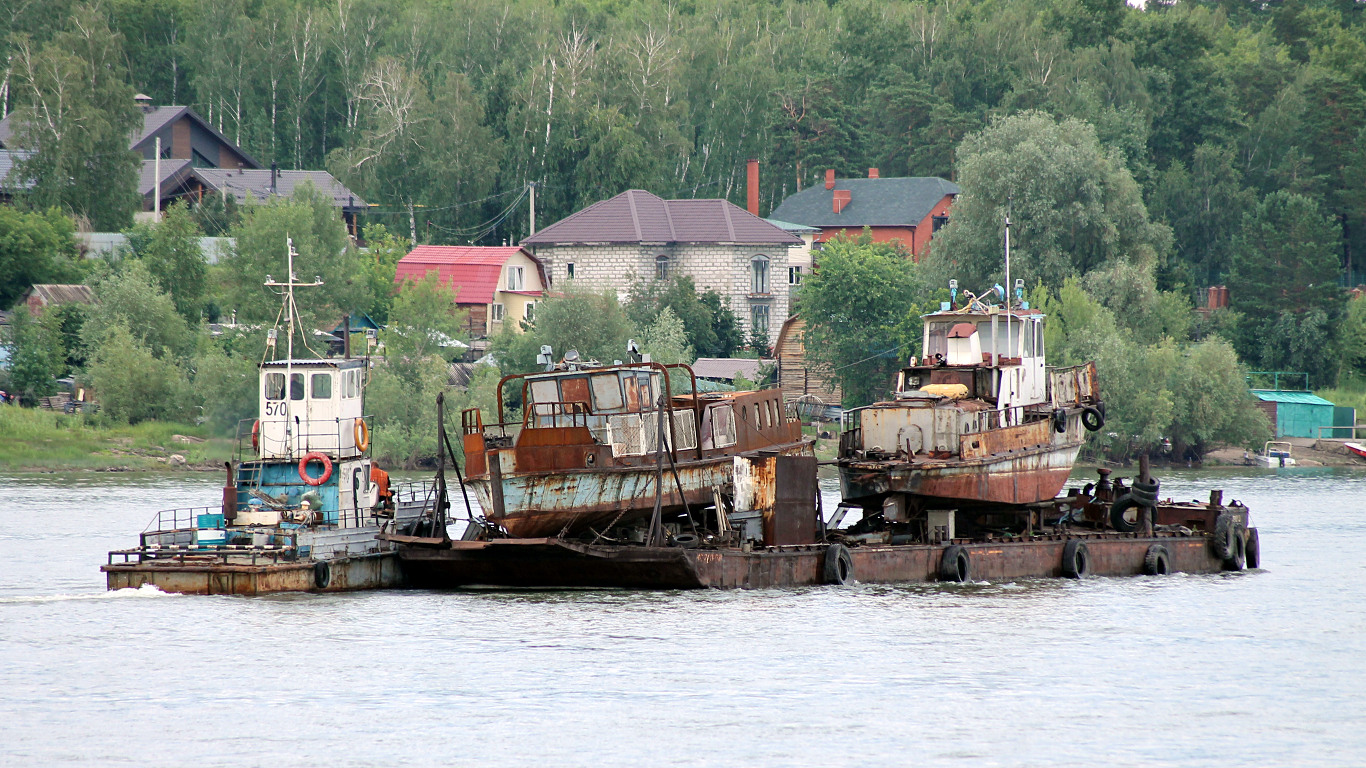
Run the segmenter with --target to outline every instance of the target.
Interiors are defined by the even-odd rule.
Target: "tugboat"
[[[803,437],[798,419],[787,415],[779,388],[751,392],[699,393],[693,369],[684,364],[668,365],[646,361],[607,365],[581,361],[572,349],[562,360],[553,363],[550,348],[542,348],[541,362],[549,369],[543,373],[507,375],[500,381],[498,423],[487,426],[477,408],[462,412],[462,436],[468,482],[477,495],[489,524],[511,537],[607,535],[609,527],[622,535],[659,506],[665,516],[712,507],[723,493],[730,493],[735,457],[760,451],[783,455],[814,456],[812,439]],[[506,385],[513,385],[523,409],[519,418],[508,421],[509,401],[504,395]]]
[[[293,275],[293,244],[288,249],[289,279],[279,283],[267,276],[266,286],[283,290],[287,328],[284,358],[261,363],[259,383],[259,418],[239,424],[235,461],[229,462],[221,506],[159,511],[134,548],[110,552],[105,571],[109,590],[152,584],[164,591],[203,594],[256,594],[286,591],[332,591],[390,586],[400,583],[398,565],[388,545],[376,539],[381,524],[416,516],[425,502],[427,485],[390,489],[387,474],[375,466],[370,455],[370,427],[363,408],[367,364],[346,352],[341,359],[294,358],[295,288],[322,285],[321,281],[300,284]],[[268,331],[267,346],[272,353],[277,349],[278,329]]]

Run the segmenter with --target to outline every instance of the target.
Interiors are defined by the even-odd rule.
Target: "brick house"
[[[546,266],[552,286],[559,290],[571,285],[593,290],[613,289],[622,299],[634,280],[665,280],[677,275],[689,275],[699,291],[714,290],[725,299],[747,333],[757,333],[770,339],[787,318],[789,303],[787,275],[789,249],[802,247],[802,239],[727,201],[718,199],[666,200],[642,190],[630,190],[608,200],[594,204],[538,232],[522,241]]]
[[[786,198],[770,215],[774,219],[817,228],[821,231],[813,240],[818,244],[842,234],[857,236],[868,226],[875,242],[899,241],[917,262],[927,253],[934,232],[948,222],[950,205],[961,190],[955,183],[936,177],[880,177],[876,168],[869,169],[868,179],[836,179],[834,169],[827,170],[825,184],[798,192]]]
[[[535,305],[545,294],[547,285],[545,269],[538,259],[519,246],[492,247],[423,245],[415,248],[398,261],[395,282],[401,287],[406,280],[420,281],[431,271],[437,271],[440,282],[456,291],[457,308],[468,311],[467,330],[473,339],[488,338],[508,326],[520,332],[520,320],[533,318]]]

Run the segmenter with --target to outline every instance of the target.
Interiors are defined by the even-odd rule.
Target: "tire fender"
[[[951,545],[943,551],[939,573],[940,581],[964,583],[971,581],[971,560],[969,552],[962,545]]]
[[[318,589],[325,589],[329,587],[331,582],[330,564],[326,561],[316,561],[313,568],[314,586]]]
[[[836,543],[827,547],[824,560],[823,573],[825,583],[835,585],[849,585],[856,582],[851,554],[845,545]]]
[[[1169,551],[1164,545],[1155,544],[1149,547],[1144,559],[1144,573],[1153,576],[1171,574],[1171,559]]]
[[[1088,576],[1091,571],[1089,556],[1089,550],[1085,542],[1073,538],[1066,543],[1063,551],[1062,568],[1064,576],[1076,579],[1082,579]]]

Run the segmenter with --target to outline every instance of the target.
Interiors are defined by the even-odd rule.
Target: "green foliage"
[[[1272,436],[1271,426],[1245,384],[1246,368],[1241,365],[1231,344],[1219,338],[1212,338],[1192,345],[1182,352],[1167,376],[1167,387],[1173,394],[1174,413],[1169,433],[1176,456],[1184,455],[1188,447],[1199,456],[1215,443],[1251,448],[1259,446]]]
[[[419,281],[406,280],[394,301],[389,324],[384,336],[386,358],[391,366],[403,376],[416,381],[418,375],[415,370],[410,378],[403,374],[432,355],[443,359],[456,351],[443,345],[446,341],[460,341],[466,313],[457,309],[455,293],[448,284],[441,283],[438,274],[434,270]]]
[[[259,380],[257,361],[248,358],[230,355],[216,344],[210,344],[193,359],[193,396],[202,403],[202,414],[208,426],[219,434],[234,434],[240,421],[256,417],[259,408],[257,384]]]
[[[189,323],[197,323],[202,309],[202,298],[206,289],[207,265],[200,247],[201,232],[184,204],[178,202],[166,210],[161,221],[154,225],[140,223],[124,234],[128,236],[130,256],[143,262],[162,290],[170,294],[177,310]]]
[[[184,368],[173,359],[158,356],[125,326],[116,324],[108,327],[93,350],[88,375],[105,415],[116,422],[135,424],[143,421],[181,419],[189,415],[191,394]]]
[[[193,220],[205,236],[216,237],[230,236],[232,229],[240,224],[242,216],[242,210],[235,197],[209,193],[200,201],[193,203],[190,212]]]
[[[0,206],[0,308],[9,308],[32,284],[67,283],[77,278],[81,271],[75,262],[76,252],[72,220],[55,209],[32,212],[25,212],[10,206]]]
[[[13,71],[15,95],[14,134],[7,147],[32,151],[15,164],[10,183],[31,179],[33,186],[22,193],[26,203],[41,210],[56,205],[88,220],[98,229],[115,230],[127,225],[139,199],[136,188],[139,159],[128,147],[128,137],[142,121],[133,101],[135,91],[127,81],[122,37],[111,29],[102,8],[97,3],[75,7],[65,26],[43,45],[24,35],[14,40]]]
[[[826,244],[820,255],[820,268],[804,280],[799,296],[800,310],[806,321],[804,344],[809,359],[832,370],[843,391],[846,405],[862,405],[875,401],[890,388],[892,375],[910,354],[921,326],[915,314],[916,283],[913,264],[893,245],[872,242],[867,234],[856,239],[838,238]]]
[[[105,345],[106,336],[117,328],[131,335],[142,349],[159,359],[170,359],[187,355],[193,350],[196,340],[194,331],[177,311],[171,296],[162,291],[145,264],[139,260],[132,260],[119,272],[107,274],[94,285],[95,304],[91,307],[81,330],[81,340],[93,358],[96,351]]]
[[[696,359],[693,348],[689,343],[683,323],[670,307],[665,306],[660,312],[653,322],[642,330],[639,345],[642,352],[650,355],[653,361],[665,364],[692,364]]]
[[[396,290],[394,286],[397,264],[408,252],[408,242],[391,233],[383,224],[370,224],[363,229],[367,252],[362,256],[371,304],[366,313],[379,324],[387,323]]]
[[[295,250],[294,271],[299,280],[309,282],[313,276],[323,277],[323,287],[302,289],[297,302],[306,325],[331,327],[348,310],[371,307],[371,281],[364,276],[358,253],[348,239],[345,228],[330,200],[310,184],[303,184],[288,199],[274,198],[266,203],[247,207],[241,224],[232,230],[237,246],[221,263],[225,279],[216,301],[226,314],[236,309],[239,322],[274,322],[282,304],[276,292],[263,286],[267,274],[283,282],[287,271],[287,241],[292,241]]]
[[[928,266],[938,282],[954,276],[965,286],[989,286],[1004,279],[1003,228],[1007,213],[1011,215],[1012,276],[1059,286],[1066,277],[1080,275],[1118,260],[1148,266],[1164,259],[1171,245],[1171,231],[1166,225],[1150,221],[1140,190],[1122,161],[1102,149],[1093,127],[1075,119],[1058,120],[1037,111],[996,119],[983,131],[969,135],[958,148],[957,162],[962,193],[956,201],[949,224],[934,237]]]
[[[9,354],[9,386],[11,392],[19,394],[23,402],[31,404],[39,398],[52,394],[55,390],[55,380],[64,370],[65,352],[62,342],[59,316],[48,311],[37,317],[32,316],[26,306],[20,306],[12,316],[3,342]]]
[[[625,307],[628,319],[636,328],[644,329],[653,324],[664,309],[668,309],[682,322],[687,341],[699,357],[731,357],[743,343],[743,333],[732,311],[719,294],[712,290],[698,294],[692,277],[681,274],[666,281],[638,280],[630,288],[629,299]]]
[[[576,350],[583,361],[595,359],[604,362],[625,359],[627,342],[634,332],[623,308],[611,292],[595,293],[570,289],[560,296],[552,296],[537,305],[535,321],[522,334],[507,328],[491,340],[490,349],[505,374],[539,371],[536,359],[542,345],[550,345],[557,360],[571,350]]]

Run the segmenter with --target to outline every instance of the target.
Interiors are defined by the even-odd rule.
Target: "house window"
[[[769,275],[770,259],[766,256],[761,254],[751,258],[751,294],[770,294]]]
[[[948,223],[949,217],[946,215],[936,215],[932,217],[932,234],[937,232]]]
[[[797,286],[801,284],[802,278],[802,266],[789,266],[788,271],[788,284],[791,286]]]
[[[669,257],[666,255],[658,255],[655,259],[655,278],[658,280],[667,280],[669,276]]]
[[[534,321],[534,309],[536,302],[526,302],[524,313],[525,320],[530,321]]]
[[[524,267],[518,266],[509,266],[507,269],[506,290],[511,291],[520,291],[524,290]]]
[[[751,307],[751,320],[752,334],[757,337],[761,337],[767,340],[769,328],[769,306],[762,304],[757,304]]]
[[[504,318],[504,304],[500,303],[493,303],[490,307],[490,317],[492,322],[501,322]]]
[[[573,279],[575,275],[575,266],[574,262],[567,262],[567,276],[569,279]]]
[[[192,149],[192,167],[199,168],[216,168],[217,164],[213,162],[208,158],[197,150]]]

